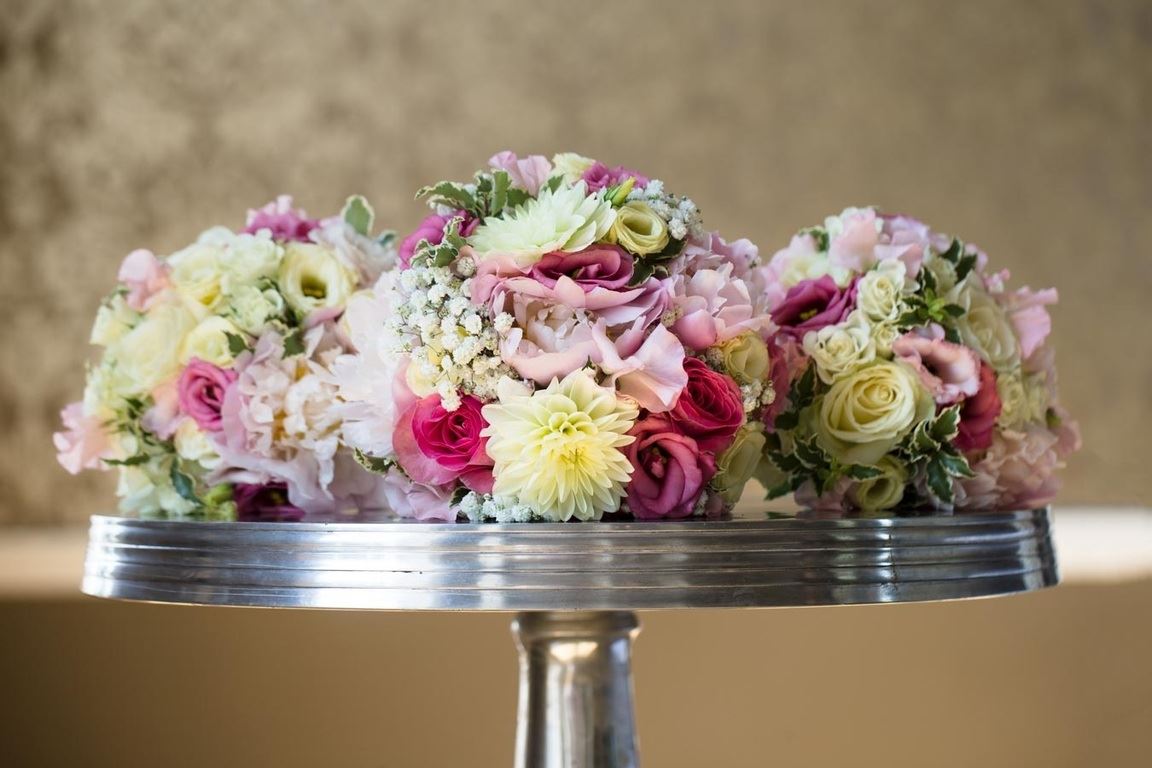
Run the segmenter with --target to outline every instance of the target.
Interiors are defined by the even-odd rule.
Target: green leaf
[[[170,473],[170,479],[176,492],[183,498],[198,505],[201,503],[195,492],[195,486],[194,482],[190,476],[181,471],[179,461],[173,461]]]
[[[560,175],[549,178],[545,186],[549,191],[554,192],[563,184],[564,178]]]
[[[497,170],[493,172],[493,185],[489,210],[489,215],[498,215],[505,207],[507,203],[507,194],[511,185],[511,180],[508,173],[503,170]]]
[[[532,197],[526,190],[515,188],[510,188],[507,192],[507,197],[506,208],[513,209],[520,207]]]
[[[931,293],[934,296],[938,286],[935,276],[929,268],[922,268],[920,271],[920,283],[925,294]]]
[[[440,203],[465,210],[475,212],[477,207],[475,197],[461,184],[448,181],[442,181],[435,185],[422,188],[416,195],[417,199],[427,198],[431,202],[435,204]]]
[[[958,431],[960,416],[960,405],[955,405],[940,412],[932,423],[930,430],[931,437],[938,444],[948,443],[955,437]]]
[[[229,351],[232,356],[237,356],[249,350],[248,344],[246,340],[243,336],[229,332],[225,332]]]
[[[814,397],[816,384],[816,366],[810,363],[807,367],[794,388],[792,399],[795,409],[798,410],[810,404]]]
[[[976,254],[965,254],[959,260],[955,268],[957,283],[963,281],[975,266],[978,260]]]
[[[941,307],[941,311],[945,314],[951,317],[956,318],[963,316],[967,311],[961,306],[954,304],[946,304]]]
[[[937,460],[949,475],[955,477],[973,477],[974,473],[971,469],[966,459],[962,456],[958,454],[950,452],[943,452],[938,456]]]
[[[386,473],[395,463],[393,459],[375,457],[368,454],[357,448],[354,452],[355,460],[364,468],[372,473],[382,474]]]
[[[354,231],[363,236],[369,236],[374,219],[374,211],[363,196],[355,195],[348,198],[342,210],[342,218]]]
[[[953,499],[953,487],[951,477],[941,463],[937,461],[930,461],[927,466],[927,478],[928,486],[935,497],[944,503],[951,503]]]
[[[398,236],[396,232],[392,230],[386,230],[376,237],[376,242],[379,246],[387,248],[395,242]]]
[[[138,466],[147,463],[151,457],[145,453],[139,453],[124,460],[112,459],[102,459],[103,463],[109,466],[123,466],[127,467],[134,466]]]
[[[291,357],[305,353],[304,333],[302,328],[297,328],[288,333],[284,338],[284,357]]]
[[[954,265],[957,265],[964,250],[964,245],[959,239],[953,238],[952,242],[947,250],[940,254],[940,257],[950,262]]]
[[[951,326],[944,326],[945,340],[951,343],[960,344],[961,340],[958,330]]]
[[[854,480],[865,480],[879,476],[883,473],[879,468],[865,465],[855,464],[848,467],[844,473],[848,477]]]
[[[818,251],[823,252],[828,250],[830,243],[830,239],[827,230],[823,227],[816,226],[804,229],[800,231],[800,235],[807,235],[813,238],[816,244]]]
[[[791,409],[781,413],[777,416],[774,425],[777,430],[791,430],[796,428],[799,423],[799,411]]]

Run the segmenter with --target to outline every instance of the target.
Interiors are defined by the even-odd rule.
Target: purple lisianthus
[[[237,378],[236,371],[223,369],[197,358],[193,358],[182,373],[177,383],[177,394],[180,411],[193,419],[200,428],[207,432],[218,432],[222,425],[221,411],[226,392]]]
[[[311,232],[319,226],[319,221],[308,219],[302,209],[293,208],[291,196],[283,195],[261,208],[249,211],[247,225],[243,231],[252,235],[263,229],[270,230],[274,241],[309,241]]]
[[[634,178],[635,187],[641,189],[647,186],[649,178],[639,173],[623,166],[610,168],[601,162],[596,162],[584,171],[581,179],[586,183],[589,194],[624,182],[629,178]]]
[[[415,230],[401,241],[398,251],[398,257],[402,269],[408,269],[416,248],[422,240],[426,240],[432,245],[439,245],[443,240],[446,226],[454,218],[463,218],[459,233],[464,237],[468,237],[475,231],[480,221],[465,211],[455,211],[447,215],[432,214],[425,218]]]
[[[281,482],[272,482],[264,484],[236,484],[233,489],[233,499],[237,507],[237,519],[242,522],[297,522],[303,519],[305,512],[288,501],[287,485]]]
[[[598,244],[576,253],[555,252],[547,254],[531,268],[530,275],[548,288],[554,288],[560,278],[567,277],[577,284],[586,294],[598,287],[613,290],[625,289],[633,274],[633,257],[623,249],[614,245]]]
[[[826,275],[816,279],[804,280],[789,289],[783,300],[771,313],[772,320],[779,327],[781,332],[801,340],[806,333],[843,321],[855,307],[856,297],[856,279],[846,288],[841,289],[830,276]]]

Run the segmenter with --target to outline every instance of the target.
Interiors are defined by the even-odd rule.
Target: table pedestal
[[[634,768],[638,763],[631,669],[631,642],[640,629],[635,613],[619,611],[592,611],[588,612],[526,612],[518,614],[512,626],[520,656],[519,709],[515,765],[519,768]]]

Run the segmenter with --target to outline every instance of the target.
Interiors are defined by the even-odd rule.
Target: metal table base
[[[618,522],[587,524],[427,524],[399,521],[368,523],[205,523],[93,517],[83,590],[93,596],[172,603],[269,607],[518,612],[512,626],[520,655],[520,692],[516,758],[519,768],[625,768],[638,765],[630,660],[631,644],[639,629],[635,611],[646,609],[718,607],[771,607],[903,602],[992,596],[1039,589],[1058,582],[1048,509],[978,515],[829,520],[784,518],[746,511],[728,521]]]

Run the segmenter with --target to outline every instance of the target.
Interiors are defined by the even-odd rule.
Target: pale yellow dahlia
[[[617,510],[633,468],[621,450],[635,439],[627,434],[639,413],[633,402],[617,398],[614,389],[599,386],[587,371],[578,370],[532,394],[503,396],[500,402],[485,406],[482,413],[489,425],[482,434],[488,437],[487,452],[494,462],[494,496],[515,497],[542,517],[558,521],[599,519],[603,513]]]

